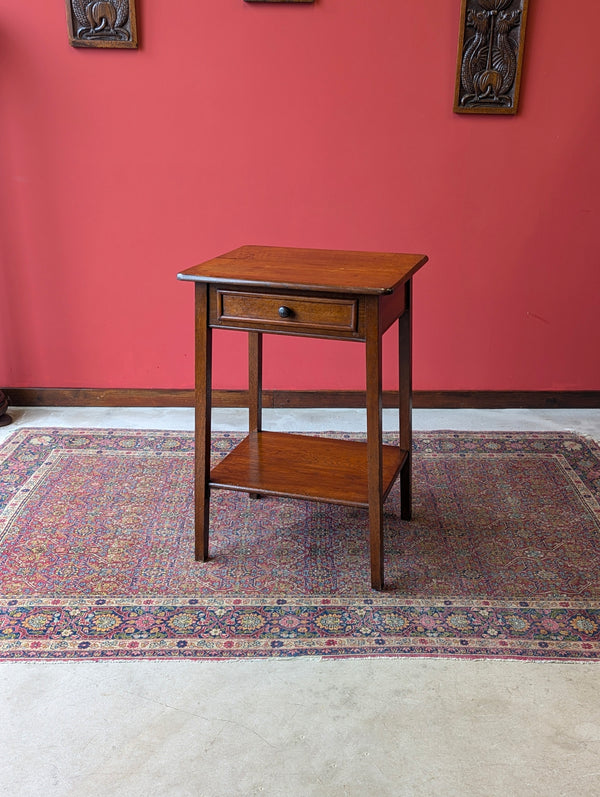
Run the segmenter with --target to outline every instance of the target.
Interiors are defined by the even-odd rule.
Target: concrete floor
[[[187,795],[352,796],[539,797],[600,795],[600,663],[533,663],[423,659],[316,660],[299,658],[288,660],[217,662],[109,662],[3,663],[0,667],[0,794],[13,797],[47,795],[108,796]],[[600,440],[600,410],[420,411],[414,413],[414,429],[539,430],[570,429]],[[193,419],[190,409],[13,409],[15,425],[0,430],[0,442],[20,425],[192,429]],[[265,411],[266,428],[296,430],[363,429],[363,413],[351,410],[325,412],[309,411]],[[241,411],[215,411],[215,429],[243,429],[246,415]],[[394,425],[394,413],[385,416],[384,425]]]

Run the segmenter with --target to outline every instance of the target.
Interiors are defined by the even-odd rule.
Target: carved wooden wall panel
[[[529,0],[462,0],[454,110],[459,113],[516,114],[518,106],[526,21]]]
[[[137,33],[135,7],[135,0],[66,0],[67,18],[69,33],[69,40],[72,45],[78,47],[137,48]]]

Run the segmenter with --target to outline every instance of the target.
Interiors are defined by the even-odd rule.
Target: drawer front
[[[214,326],[249,329],[290,334],[302,334],[329,337],[360,337],[360,301],[359,297],[337,298],[282,294],[256,293],[213,287],[211,291],[210,312],[210,323]]]

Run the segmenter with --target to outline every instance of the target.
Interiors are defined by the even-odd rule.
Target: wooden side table
[[[254,495],[275,495],[368,508],[369,518],[371,575],[372,588],[380,590],[384,587],[383,503],[395,479],[400,475],[402,519],[411,518],[412,383],[411,378],[411,278],[428,259],[422,255],[245,246],[177,274],[179,279],[195,282],[196,405],[195,410],[195,559],[208,560],[210,490],[218,488],[246,491]],[[262,431],[262,333],[365,342],[367,433],[366,443]],[[215,467],[210,470],[212,328],[243,330],[249,332],[249,435]],[[397,319],[399,331],[399,446],[382,445],[382,335]]]

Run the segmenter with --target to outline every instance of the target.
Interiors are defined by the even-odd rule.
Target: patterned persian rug
[[[101,430],[20,429],[0,449],[0,657],[7,659],[218,658],[286,656],[430,656],[592,660],[600,657],[600,449],[597,444],[568,433],[418,433],[415,440],[414,520],[400,520],[398,488],[394,487],[386,502],[386,591],[378,593],[370,589],[367,514],[364,510],[276,498],[249,499],[244,493],[214,490],[211,505],[211,561],[199,564],[193,558],[193,439],[190,433]],[[237,434],[214,435],[215,462],[241,438]]]

